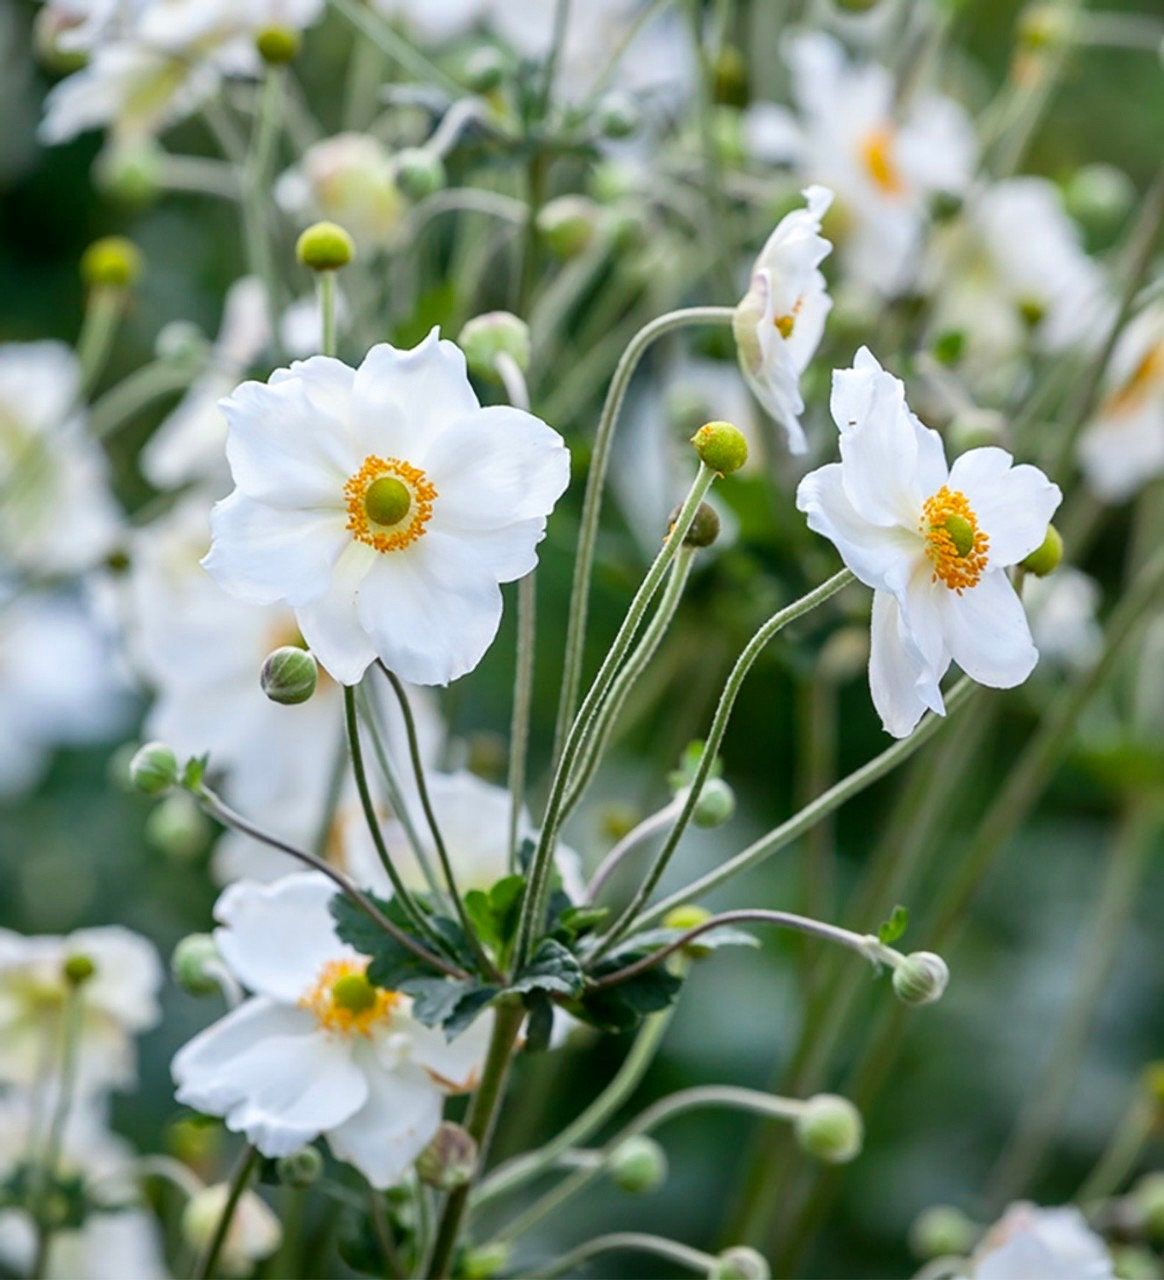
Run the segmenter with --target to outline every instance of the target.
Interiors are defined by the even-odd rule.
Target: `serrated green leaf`
[[[552,938],[543,938],[528,963],[515,978],[508,989],[517,992],[540,990],[575,997],[582,991],[585,981],[581,966],[576,956],[560,942]]]
[[[610,915],[610,907],[587,906],[572,906],[563,911],[558,920],[558,927],[572,937],[576,937],[591,931]]]
[[[647,1015],[661,1011],[675,1001],[683,981],[659,963],[617,986],[589,991],[570,1009],[581,1019],[603,1030],[621,1032],[635,1029]],[[595,975],[600,976],[618,966],[608,968],[604,964]]]
[[[882,944],[887,946],[892,944],[902,937],[908,927],[909,915],[907,908],[898,903],[893,909],[888,919],[879,926],[878,933],[878,939]]]
[[[400,989],[412,999],[412,1015],[425,1026],[434,1027],[443,1025],[455,1012],[458,1006],[465,997],[480,989],[480,984],[471,979],[461,980],[421,977],[409,979]]]
[[[444,1022],[443,1027],[447,1038],[451,1041],[466,1030],[469,1026],[499,994],[499,989],[493,986],[481,985],[464,995]]]

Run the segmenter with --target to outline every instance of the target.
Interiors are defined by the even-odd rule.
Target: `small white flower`
[[[136,25],[135,37],[149,47],[186,55],[227,43],[241,37],[252,38],[264,29],[272,27],[303,29],[318,21],[324,7],[324,0],[150,0]]]
[[[221,492],[228,488],[225,457],[226,423],[217,402],[231,391],[262,352],[269,338],[263,285],[256,277],[244,277],[231,286],[226,296],[220,330],[205,371],[197,379],[177,406],[157,428],[139,456],[146,478],[157,488],[172,488],[194,481],[222,484]]]
[[[789,212],[772,232],[755,263],[748,291],[737,307],[733,325],[741,367],[750,388],[773,419],[783,427],[792,453],[803,453],[808,446],[799,419],[804,407],[798,381],[818,348],[831,303],[819,265],[833,247],[820,235],[821,221],[832,201],[832,192],[818,185],[805,189],[806,208]]]
[[[409,998],[372,987],[365,978],[366,960],[337,938],[328,909],[335,887],[322,874],[295,874],[266,887],[243,882],[226,889],[216,908],[216,942],[228,967],[254,995],[183,1048],[173,1061],[178,1101],[223,1118],[229,1130],[243,1133],[268,1157],[287,1155],[324,1134],[336,1157],[352,1164],[377,1188],[395,1184],[438,1129],[445,1094],[474,1087],[490,1031],[491,1014],[480,1016],[466,1032],[449,1043],[441,1030],[424,1027],[411,1016]]]
[[[975,1253],[972,1268],[965,1280],[1113,1280],[1115,1270],[1109,1253],[1101,1238],[1090,1229],[1079,1210],[1071,1206],[1047,1209],[1020,1202],[1012,1206],[987,1235]]]
[[[255,1192],[245,1191],[238,1201],[219,1254],[219,1268],[229,1276],[248,1276],[256,1263],[272,1255],[282,1242],[283,1232],[279,1219],[265,1202]],[[207,1187],[193,1195],[186,1204],[182,1217],[182,1235],[196,1251],[202,1251],[213,1237],[230,1193],[229,1184],[219,1183]]]
[[[849,569],[874,591],[869,675],[873,700],[887,731],[898,738],[911,732],[926,709],[944,714],[940,683],[952,660],[977,682],[1004,689],[1023,682],[1038,661],[1023,608],[1005,571],[1039,546],[1062,495],[1033,465],[1014,465],[1011,455],[995,447],[971,449],[948,467],[941,437],[921,424],[906,406],[903,383],[888,374],[864,347],[850,369],[834,373],[831,411],[840,431],[841,462],[824,466],[803,479],[796,498],[811,528],[832,540]]]
[[[1046,578],[1030,577],[1025,586],[1025,601],[1029,614],[1033,639],[1043,660],[1061,667],[1082,670],[1090,667],[1102,649],[1102,629],[1097,620],[1097,612],[1102,596],[1099,584],[1087,574],[1069,565],[1062,565]]]
[[[0,344],[0,558],[36,575],[71,573],[91,567],[113,548],[121,529],[121,514],[110,492],[106,462],[100,447],[87,435],[79,406],[79,370],[73,351],[60,342]]]
[[[111,739],[123,727],[128,709],[124,688],[108,642],[81,601],[70,595],[28,590],[8,600],[0,588],[0,795],[15,793],[35,783],[56,746],[80,746]]]
[[[1164,471],[1164,306],[1157,305],[1136,317],[1121,334],[1110,363],[1107,392],[1090,427],[1080,440],[1079,457],[1088,484],[1101,499],[1112,502],[1125,500]]]
[[[357,371],[331,358],[315,357],[274,373],[268,384],[244,383],[223,405],[229,421],[228,456],[237,488],[212,514],[213,546],[204,564],[223,586],[249,602],[290,604],[309,647],[334,678],[353,685],[376,657],[413,684],[445,684],[473,669],[494,639],[502,612],[500,585],[532,571],[548,514],[568,483],[569,458],[560,436],[531,414],[506,406],[481,408],[468,380],[463,353],[434,332],[416,349],[401,352],[384,343],[372,348]]]
[[[63,1013],[70,987],[63,967],[75,956],[85,956],[93,965],[93,975],[80,986],[81,1018],[76,1051],[78,1064],[77,1085],[82,1095],[100,1087],[130,1086],[135,1080],[134,1036],[154,1025],[160,1016],[156,997],[163,975],[156,951],[150,942],[126,929],[114,926],[79,930],[67,936],[26,936],[0,929],[0,1082],[22,1087],[49,1086],[54,1076],[45,1066],[59,1059]]]
[[[837,193],[837,242],[849,279],[880,294],[896,294],[913,283],[919,240],[927,221],[929,198],[936,193],[963,191],[973,171],[976,146],[972,124],[960,105],[939,94],[922,92],[911,97],[902,115],[897,104],[894,76],[885,68],[872,62],[850,62],[838,40],[821,32],[799,33],[786,44],[796,114],[768,102],[750,108],[745,118],[745,132],[752,151],[764,161],[790,163],[803,180],[822,183]]]

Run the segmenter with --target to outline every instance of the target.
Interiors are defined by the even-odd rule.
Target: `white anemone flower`
[[[55,747],[83,746],[109,740],[122,730],[129,709],[125,689],[108,641],[82,601],[69,594],[28,590],[7,600],[0,588],[0,796],[14,794],[34,784],[44,770]]]
[[[337,1158],[353,1164],[375,1188],[386,1188],[396,1183],[435,1134],[446,1094],[475,1087],[493,1020],[488,1011],[450,1043],[441,1029],[429,1029],[412,1018],[409,998],[370,986],[365,975],[367,960],[337,938],[328,909],[336,887],[319,873],[294,874],[265,887],[243,881],[225,890],[216,907],[215,939],[223,960],[253,996],[186,1045],[173,1060],[178,1101],[222,1118],[269,1157],[284,1156],[323,1135]]]
[[[1122,333],[1112,357],[1106,394],[1093,420],[1079,442],[1079,459],[1089,487],[1103,500],[1113,502],[1125,500],[1164,471],[1164,306],[1156,305],[1135,318]]]
[[[173,488],[193,481],[221,485],[220,493],[229,487],[225,455],[226,423],[218,404],[237,384],[265,348],[269,335],[263,284],[258,278],[249,276],[236,281],[227,292],[220,330],[204,372],[199,376],[176,407],[156,429],[140,454],[141,467],[147,479],[157,488]]]
[[[897,103],[895,79],[886,68],[871,62],[850,62],[838,40],[821,32],[800,32],[787,42],[786,54],[792,73],[792,96],[796,113],[768,102],[751,107],[745,117],[745,137],[752,152],[761,160],[790,165],[803,180],[822,183],[836,192],[835,235],[848,280],[882,295],[898,294],[913,282],[920,239],[927,223],[929,201],[937,193],[960,193],[970,182],[977,148],[971,120],[957,103],[937,93],[922,91],[910,96],[903,108]]]
[[[101,448],[87,435],[79,404],[80,371],[73,350],[56,341],[0,344],[0,559],[38,575],[73,573],[93,566],[114,547],[122,527],[121,513],[109,489],[108,468]]]
[[[800,484],[796,500],[812,529],[830,539],[855,577],[874,589],[869,676],[873,700],[887,731],[898,738],[911,732],[926,709],[944,714],[940,682],[953,661],[978,683],[1009,689],[1025,680],[1038,660],[1023,607],[1005,571],[1040,546],[1062,494],[1035,466],[1014,464],[1011,455],[995,447],[971,449],[948,466],[941,438],[909,411],[902,382],[884,371],[868,349],[861,348],[851,370],[835,371],[830,409],[840,431],[840,461],[811,472]]]
[[[322,14],[325,0],[150,0],[136,25],[135,36],[147,46],[177,53],[187,53],[244,37],[252,38],[264,29],[275,27],[301,30],[315,23]]]
[[[784,429],[791,453],[804,453],[808,446],[799,418],[805,407],[798,382],[817,349],[832,305],[819,265],[833,247],[820,234],[821,222],[833,199],[832,193],[824,187],[811,186],[803,192],[807,207],[789,212],[773,230],[755,263],[748,291],[737,306],[733,326],[741,368],[748,385],[772,418]]]
[[[54,1071],[45,1069],[57,1060],[71,984],[65,974],[66,961],[83,956],[93,964],[93,975],[79,987],[80,1014],[76,1048],[77,1086],[83,1095],[101,1087],[132,1086],[136,1075],[134,1037],[157,1023],[159,1016],[157,996],[163,977],[157,951],[147,939],[119,926],[80,929],[66,936],[26,936],[0,929],[0,1082],[25,1088],[51,1086]]]
[[[1024,1202],[1012,1206],[1003,1217],[988,1233],[976,1251],[970,1268],[963,1280],[1113,1280],[1116,1273],[1111,1257],[1102,1239],[1089,1228],[1081,1212],[1076,1207],[1040,1208]]]
[[[384,343],[371,349],[357,371],[322,355],[274,372],[268,384],[244,383],[223,405],[229,423],[228,456],[237,489],[212,513],[213,544],[204,564],[225,589],[254,603],[284,602],[293,608],[302,634],[321,664],[340,682],[354,684],[377,657],[403,679],[419,684],[445,684],[475,668],[496,635],[502,609],[500,585],[532,571],[549,512],[568,483],[569,455],[559,434],[529,413],[507,406],[481,408],[467,377],[464,354],[434,330],[418,348],[402,352]]]

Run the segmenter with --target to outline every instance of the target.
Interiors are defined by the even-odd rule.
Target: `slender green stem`
[[[510,810],[507,845],[511,871],[516,868],[516,855],[525,796],[532,703],[536,637],[537,599],[536,574],[531,572],[519,580],[517,587],[517,635],[515,651],[514,695],[511,715],[508,784],[510,792]]]
[[[251,1176],[259,1161],[259,1151],[249,1143],[243,1150],[230,1179],[227,1197],[214,1232],[197,1262],[192,1273],[193,1280],[210,1280],[226,1239],[237,1208]]]
[[[824,817],[896,767],[933,736],[946,721],[945,717],[929,714],[910,737],[898,741],[872,760],[840,781],[792,817],[716,868],[650,908],[631,924],[629,931],[637,930],[670,910],[705,894],[736,875],[750,870],[796,839]],[[945,698],[948,716],[966,701],[973,688],[973,682],[965,676]]]
[[[243,214],[248,253],[252,270],[262,282],[266,307],[269,346],[277,361],[280,350],[279,327],[282,301],[279,277],[273,259],[269,222],[271,181],[281,118],[285,67],[266,65],[243,184]]]
[[[318,295],[320,308],[322,341],[322,355],[334,356],[337,350],[336,317],[335,272],[330,270],[318,272]]]
[[[563,751],[568,729],[572,721],[580,687],[591,578],[606,475],[617,420],[633,375],[647,350],[660,337],[685,327],[731,324],[735,308],[707,306],[677,310],[656,318],[637,332],[624,351],[613,376],[595,435],[584,498],[567,626],[561,691],[555,735],[555,758]]]
[[[408,749],[418,795],[442,870],[449,897],[471,950],[482,971],[495,978],[500,977],[478,939],[460,893],[451,859],[429,793],[415,720],[406,691],[396,674],[378,660],[377,665],[386,677],[398,702],[405,724]]]
[[[569,1251],[550,1262],[539,1267],[536,1272],[525,1273],[517,1280],[552,1280],[552,1278],[576,1273],[578,1267],[591,1259],[604,1253],[623,1251],[646,1253],[688,1269],[702,1276],[712,1274],[717,1262],[715,1257],[700,1250],[660,1236],[636,1232],[620,1232],[597,1237]]]
[[[90,412],[89,427],[91,436],[99,440],[107,439],[153,401],[186,389],[199,371],[166,361],[155,361],[140,368],[113,387],[95,402]]]
[[[642,821],[613,846],[596,870],[587,886],[586,900],[593,903],[625,859],[645,841],[656,835],[672,823],[681,811],[684,801],[680,794]]]
[[[484,1163],[490,1146],[518,1036],[525,1017],[524,1007],[518,999],[506,998],[494,1006],[494,1026],[479,1086],[471,1099],[464,1127],[477,1144],[480,1162]],[[470,1198],[471,1186],[467,1184],[449,1194],[438,1225],[429,1271],[434,1280],[446,1280],[450,1275]]]
[[[471,1198],[473,1208],[478,1208],[519,1187],[555,1165],[568,1150],[582,1146],[627,1102],[642,1081],[660,1046],[674,1013],[673,1006],[646,1019],[617,1073],[590,1105],[541,1148],[503,1164],[481,1183]]]
[[[426,57],[391,26],[367,6],[352,0],[330,0],[333,7],[350,23],[378,47],[401,69],[411,76],[435,85],[450,94],[455,100],[464,96],[465,88]]]
[[[644,28],[670,0],[651,0],[646,4],[641,6],[633,19],[628,25],[610,53],[608,60],[591,85],[585,97],[581,112],[584,117],[589,116],[590,111],[611,82],[625,53]]]
[[[1112,1134],[1108,1144],[1096,1165],[1074,1198],[1079,1204],[1088,1205],[1103,1200],[1115,1193],[1125,1181],[1148,1141],[1158,1128],[1159,1104],[1152,1090],[1138,1081],[1132,1100]]]
[[[855,580],[851,570],[843,569],[799,600],[778,611],[762,625],[741,652],[722,691],[695,775],[688,789],[683,807],[647,874],[623,913],[609,930],[595,954],[595,959],[607,952],[626,932],[648,901],[689,825],[721,745],[737,696],[748,673],[767,644],[786,626],[813,610]]]
[[[110,286],[96,286],[89,294],[77,343],[77,355],[80,368],[81,395],[88,395],[97,383],[107,362],[118,325],[124,311],[126,293],[123,288]]]
[[[515,949],[518,966],[523,963],[543,915],[567,782],[591,719],[596,713],[633,641],[648,607],[685,538],[700,504],[716,476],[701,462],[695,479],[675,521],[670,535],[653,562],[629,606],[621,626],[572,725],[552,780],[540,837],[531,866],[529,880],[523,902]]]

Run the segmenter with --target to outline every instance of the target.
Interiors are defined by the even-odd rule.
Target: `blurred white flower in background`
[[[243,1133],[265,1156],[287,1155],[324,1134],[336,1158],[352,1163],[377,1189],[394,1185],[437,1131],[445,1094],[472,1088],[479,1074],[493,1019],[488,1011],[451,1042],[440,1029],[425,1028],[412,1017],[410,998],[370,986],[365,976],[366,960],[336,937],[329,908],[336,887],[320,874],[292,875],[265,887],[243,881],[226,890],[216,906],[216,942],[226,964],[253,996],[180,1050],[172,1063],[178,1101],[223,1118],[230,1130]]]
[[[948,466],[942,439],[908,410],[902,381],[885,372],[867,349],[861,348],[851,369],[834,372],[831,411],[839,429],[841,461],[811,472],[799,485],[796,506],[807,514],[809,527],[833,541],[849,569],[874,592],[869,672],[872,697],[887,732],[899,738],[911,732],[927,709],[944,714],[940,682],[953,660],[978,683],[1006,689],[1024,681],[1038,660],[1023,607],[1005,571],[1041,546],[1061,492],[1033,465],[1014,465],[1010,453],[991,447],[970,450]]]
[[[1133,319],[1119,338],[1109,368],[1106,393],[1091,424],[1080,440],[1079,459],[1088,485],[1102,500],[1114,502],[1129,498],[1150,481],[1164,472],[1164,306],[1157,304]]]
[[[283,1230],[279,1219],[263,1199],[253,1191],[246,1190],[239,1199],[221,1247],[218,1268],[229,1276],[245,1276],[251,1273],[256,1263],[274,1254],[282,1242]],[[204,1188],[189,1198],[182,1215],[182,1234],[187,1243],[200,1252],[205,1249],[218,1227],[230,1190],[227,1183],[219,1183]]]
[[[1020,1202],[1011,1207],[1000,1221],[992,1227],[975,1253],[972,1266],[961,1280],[1112,1280],[1116,1273],[1111,1258],[1101,1238],[1090,1230],[1081,1212],[1073,1207],[1043,1208]]]
[[[851,284],[892,296],[910,287],[917,274],[917,255],[933,195],[962,192],[969,183],[978,149],[970,118],[955,101],[933,92],[920,92],[898,105],[893,74],[876,63],[850,61],[838,40],[821,32],[798,32],[786,42],[785,53],[792,72],[792,97],[796,113],[773,103],[755,104],[744,113],[745,138],[750,152],[764,162],[790,165],[800,179],[833,189],[837,200],[825,231],[835,243]]]
[[[1053,574],[1043,578],[1029,577],[1024,587],[1024,599],[1030,619],[1032,635],[1042,660],[1054,665],[1080,670],[1090,667],[1102,649],[1102,629],[1096,616],[1102,595],[1099,584],[1087,574],[1069,565],[1060,565]]]

